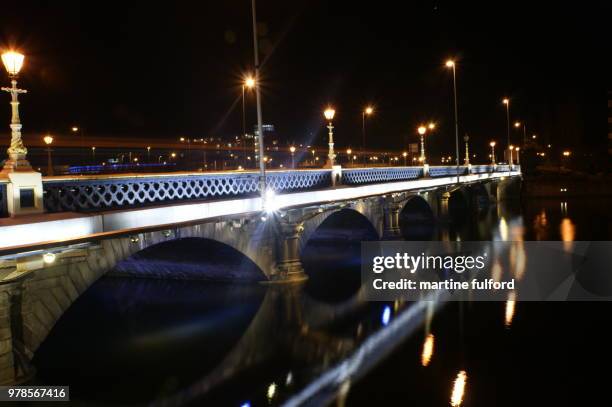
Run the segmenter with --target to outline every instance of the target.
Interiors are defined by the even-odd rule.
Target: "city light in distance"
[[[371,106],[367,106],[364,111],[366,113],[364,114],[370,115],[374,112],[374,108]]]
[[[445,65],[450,68],[455,66],[455,62],[454,61],[449,59],[450,60],[447,60]]]

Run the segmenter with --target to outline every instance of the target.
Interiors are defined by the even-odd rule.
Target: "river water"
[[[94,284],[67,311],[35,354],[36,383],[70,385],[72,399],[83,404],[121,405],[125,404],[263,406],[282,404],[352,353],[371,336],[383,332],[388,324],[415,304],[403,303],[366,302],[360,294],[360,241],[377,239],[376,233],[364,218],[347,213],[326,220],[303,252],[303,262],[310,279],[304,284],[296,287],[209,283],[204,281],[162,280],[106,276]],[[335,402],[346,405],[403,404],[449,406],[456,377],[460,376],[453,400],[468,406],[551,404],[565,405],[573,398],[585,405],[587,398],[607,390],[603,383],[612,336],[608,328],[612,306],[607,303],[516,303],[511,310],[503,303],[450,303],[413,331],[399,339],[401,344],[371,370],[360,372],[360,378],[343,387]],[[612,229],[609,200],[550,200],[499,204],[474,216],[460,217],[452,224],[430,230],[433,239],[490,240],[609,240]],[[198,266],[218,269],[228,256],[215,249],[206,264]],[[207,241],[186,243],[183,250],[191,250]]]

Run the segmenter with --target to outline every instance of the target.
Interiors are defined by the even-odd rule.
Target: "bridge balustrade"
[[[367,184],[381,182],[396,181],[416,179],[423,176],[423,167],[384,167],[382,168],[370,168],[348,169],[343,169],[342,174],[342,183],[348,185],[354,185]]]

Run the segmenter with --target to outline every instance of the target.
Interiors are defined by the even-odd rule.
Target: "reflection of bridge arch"
[[[410,195],[401,208],[399,215],[399,227],[403,238],[407,240],[430,240],[433,235],[435,226],[435,214],[431,204],[424,198],[418,195]]]

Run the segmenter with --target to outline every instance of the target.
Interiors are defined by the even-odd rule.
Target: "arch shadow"
[[[319,301],[335,303],[345,301],[359,291],[361,284],[360,270],[361,266],[361,241],[379,240],[378,233],[367,217],[355,210],[345,208],[331,214],[320,224],[307,241],[302,251],[301,260],[305,271],[309,278],[305,287],[306,294]]]

